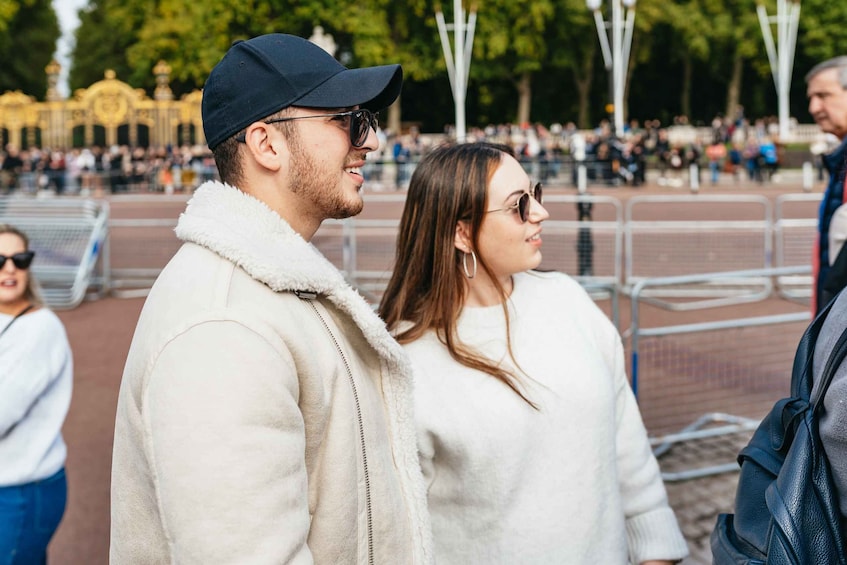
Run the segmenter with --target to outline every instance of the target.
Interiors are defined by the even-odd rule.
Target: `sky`
[[[52,4],[57,15],[62,33],[57,43],[57,49],[55,57],[62,67],[58,88],[62,95],[66,97],[70,94],[67,80],[70,63],[68,58],[70,53],[73,42],[73,33],[79,23],[77,15],[77,11],[87,5],[88,0],[53,0]]]

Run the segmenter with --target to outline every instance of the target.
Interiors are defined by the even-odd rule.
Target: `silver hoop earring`
[[[463,258],[462,260],[464,273],[468,279],[473,279],[477,272],[477,259],[474,252],[472,250],[469,252],[463,252]],[[467,261],[468,254],[472,259],[473,269],[473,273],[469,272]]]

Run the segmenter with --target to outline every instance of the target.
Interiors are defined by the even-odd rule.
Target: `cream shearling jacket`
[[[416,454],[411,373],[406,357],[372,309],[324,257],[263,203],[228,185],[210,181],[197,189],[175,231],[184,244],[156,281],[143,308],[124,371],[117,409],[111,487],[111,563],[140,563],[332,563],[421,564],[433,561],[424,487]]]

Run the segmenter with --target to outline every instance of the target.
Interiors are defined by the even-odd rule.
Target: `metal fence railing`
[[[771,203],[766,197],[753,195],[677,195],[673,196],[637,196],[627,202],[625,218],[625,272],[624,289],[629,290],[646,278],[679,276],[724,271],[763,269],[771,266],[772,246]],[[667,285],[649,290],[650,294],[666,297],[697,296],[724,302],[759,300],[770,293],[769,280],[756,278],[747,280],[720,278],[682,287]],[[700,307],[696,304],[676,307]]]
[[[103,250],[108,244],[108,228],[109,206],[107,202],[84,199],[74,200],[41,200],[10,198],[0,200],[0,223],[11,224],[27,234],[30,248],[37,254],[31,269],[40,286],[45,302],[52,308],[65,309],[79,305],[89,291],[103,293],[109,286],[110,268],[107,255],[103,256]]]
[[[543,261],[540,268],[565,272],[607,297],[613,285],[616,294],[628,294],[639,281],[649,278],[776,267],[809,265],[816,232],[814,214],[817,203],[817,195],[797,194],[779,196],[772,207],[768,198],[748,195],[639,195],[627,200],[625,208],[617,197],[594,194],[589,195],[553,193],[544,199],[551,216],[543,225]],[[172,231],[189,195],[126,194],[110,196],[109,236],[102,242],[111,289],[124,296],[144,292],[180,245]],[[393,266],[396,228],[405,193],[367,193],[365,213],[352,219],[325,221],[314,237],[314,244],[364,292],[379,296]],[[773,283],[784,298],[808,303],[811,281],[809,273],[772,278],[730,279],[722,278],[683,287],[651,287],[641,299],[658,301],[668,308],[695,308],[760,300],[771,293]],[[5,201],[35,202],[42,198],[7,197]],[[679,301],[675,298],[698,296],[705,302]],[[55,198],[46,200],[71,202],[76,199]]]
[[[692,320],[691,311],[665,310],[663,314],[652,316],[652,325],[643,323],[644,297],[650,290],[665,287],[682,287],[719,279],[773,278],[806,274],[810,267],[788,267],[640,280],[631,293],[631,327],[627,332],[629,339],[630,376],[644,420],[657,454],[661,455],[678,444],[708,437],[744,432],[753,429],[777,399],[788,393],[794,352],[804,329],[810,321],[809,310],[773,294],[741,315],[736,307],[730,315],[702,309]],[[738,469],[737,463],[733,460],[696,468],[684,469],[665,476],[665,480],[681,480]]]
[[[817,213],[821,200],[820,194],[802,194],[785,194],[777,197],[774,208],[774,233],[775,249],[773,267],[810,265],[818,233],[817,226]],[[787,299],[808,301],[811,295],[812,279],[811,275],[786,276],[777,278],[777,285],[780,293]]]

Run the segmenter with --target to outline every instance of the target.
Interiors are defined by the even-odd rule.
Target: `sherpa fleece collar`
[[[324,296],[353,318],[371,345],[386,358],[405,366],[405,357],[400,347],[389,335],[383,322],[362,297],[344,279],[341,273],[310,243],[306,241],[282,218],[261,201],[232,186],[210,180],[197,189],[180,218],[175,231],[178,238],[204,247],[235,264],[254,278],[278,292],[307,291]]]

